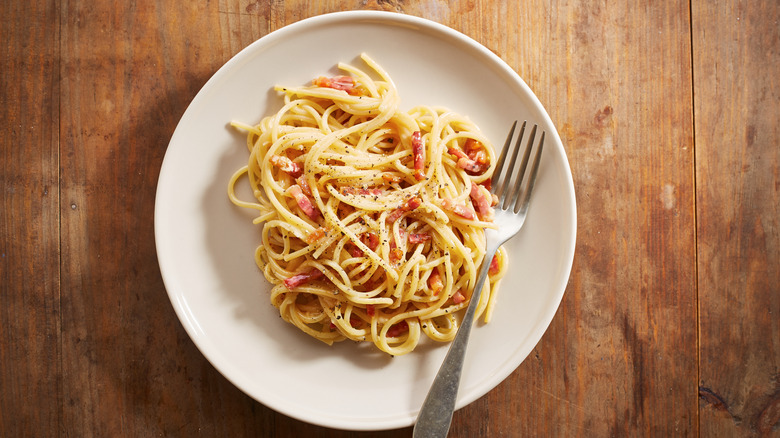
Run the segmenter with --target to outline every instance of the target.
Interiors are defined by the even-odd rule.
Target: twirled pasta
[[[494,148],[469,119],[442,108],[419,106],[405,113],[399,110],[399,96],[388,74],[364,53],[362,59],[379,77],[378,81],[352,65],[338,64],[349,76],[315,79],[312,86],[275,88],[284,95],[284,107],[255,126],[233,122],[233,126],[248,132],[249,164],[236,171],[229,183],[228,194],[234,204],[259,211],[254,223],[262,225],[262,241],[255,253],[255,261],[272,285],[271,301],[286,321],[327,344],[346,339],[373,342],[379,349],[395,356],[413,351],[423,334],[442,343],[453,339],[459,325],[455,313],[468,305],[485,252],[484,227],[491,227],[493,198],[488,189],[495,164]],[[488,323],[495,300],[495,289],[506,268],[506,254],[502,248],[494,259],[477,311]],[[237,198],[235,184],[246,174],[256,199],[248,203]]]

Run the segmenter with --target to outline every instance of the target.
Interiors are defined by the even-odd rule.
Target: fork
[[[545,134],[543,130],[529,175],[523,191],[523,180],[537,131],[537,124],[531,128],[524,153],[518,171],[514,173],[521,141],[524,136],[527,122],[523,122],[508,163],[507,158],[517,124],[515,120],[508,135],[497,163],[491,183],[498,198],[494,219],[497,229],[486,229],[486,253],[480,268],[476,285],[460,327],[424,401],[413,431],[413,438],[423,438],[446,437],[450,427],[461,377],[465,353],[476,310],[492,259],[500,246],[518,233],[524,224],[540,163]]]

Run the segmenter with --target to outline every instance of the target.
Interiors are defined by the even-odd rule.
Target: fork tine
[[[499,199],[499,204],[503,210],[507,208],[507,200],[512,198],[506,197],[505,187],[508,191],[510,181],[512,180],[514,167],[517,159],[519,149],[519,145],[523,137],[527,122],[525,120],[522,125],[513,149],[511,158],[508,166],[504,166],[501,184],[495,192]],[[511,142],[511,136],[507,139],[507,144]]]
[[[544,144],[545,135],[545,131],[542,131],[538,147],[534,157],[534,161],[531,170],[526,189],[521,203],[515,205],[514,209],[515,213],[523,216],[527,213],[539,168]],[[531,145],[529,142],[529,146],[526,151],[530,153]],[[520,202],[519,195],[517,202]]]
[[[507,197],[504,203],[504,208],[510,208],[514,210],[517,203],[517,198],[519,197],[527,166],[537,129],[537,125],[534,125],[530,133],[519,169],[516,174],[513,190],[507,194]],[[515,155],[519,150],[519,144],[522,139],[520,138],[516,147]],[[514,175],[513,176],[507,179],[514,177]]]

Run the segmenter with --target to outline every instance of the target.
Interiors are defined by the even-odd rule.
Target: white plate
[[[388,71],[399,89],[404,110],[420,104],[444,106],[468,116],[499,146],[514,119],[537,121],[547,133],[543,163],[525,229],[508,244],[511,268],[503,283],[492,323],[475,327],[470,343],[457,408],[470,403],[502,382],[534,348],[553,318],[566,287],[573,259],[576,228],[575,197],[570,169],[559,136],[542,105],[519,76],[498,57],[468,37],[435,22],[395,13],[363,11],[329,14],[307,19],[277,30],[247,47],[218,70],[193,100],[173,134],[160,174],[155,207],[155,236],[161,272],[175,311],[199,350],[232,383],[259,402],[282,413],[310,423],[341,429],[376,430],[411,426],[448,346],[428,343],[408,355],[391,358],[368,345],[346,341],[329,348],[282,321],[268,299],[269,286],[253,262],[253,252],[259,240],[259,227],[251,225],[252,213],[231,204],[226,196],[227,179],[248,160],[244,135],[227,126],[232,119],[253,123],[278,110],[281,100],[271,89],[274,84],[301,85],[319,75],[336,73],[335,65],[342,60],[363,67],[357,56],[364,51]]]

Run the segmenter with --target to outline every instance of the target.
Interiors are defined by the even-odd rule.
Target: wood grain
[[[578,201],[578,241],[572,277],[560,310],[538,347],[508,381],[487,396],[482,411],[469,420],[482,423],[482,429],[506,436],[628,436],[650,434],[665,437],[697,434],[696,398],[693,393],[696,376],[696,318],[694,222],[693,144],[688,3],[672,2],[635,7],[630,5],[563,1],[527,3],[505,13],[499,9],[486,15],[502,17],[513,32],[497,33],[483,41],[511,64],[536,92],[559,128],[572,168]],[[481,429],[464,430],[463,437]],[[505,54],[500,47],[514,48]]]
[[[53,1],[7,1],[0,4],[0,95],[0,221],[0,436],[42,436],[58,429],[59,422],[60,390],[59,301],[60,297],[59,274],[60,253],[59,249],[58,128],[58,45],[58,15]]]
[[[696,140],[696,160],[699,310],[700,316],[700,376],[699,385],[702,434],[708,436],[778,436],[780,429],[780,131],[777,123],[780,112],[780,4],[772,1],[719,3],[698,2],[693,9]]]
[[[169,138],[190,100],[222,62],[216,4],[204,2],[137,2],[66,2],[62,8],[61,124],[62,331],[63,412],[61,434],[68,436],[192,436],[199,432],[209,436],[239,436],[254,425],[244,421],[224,423],[227,411],[251,419],[252,404],[213,370],[187,338],[167,299],[157,265],[153,231],[154,195],[160,166]]]

